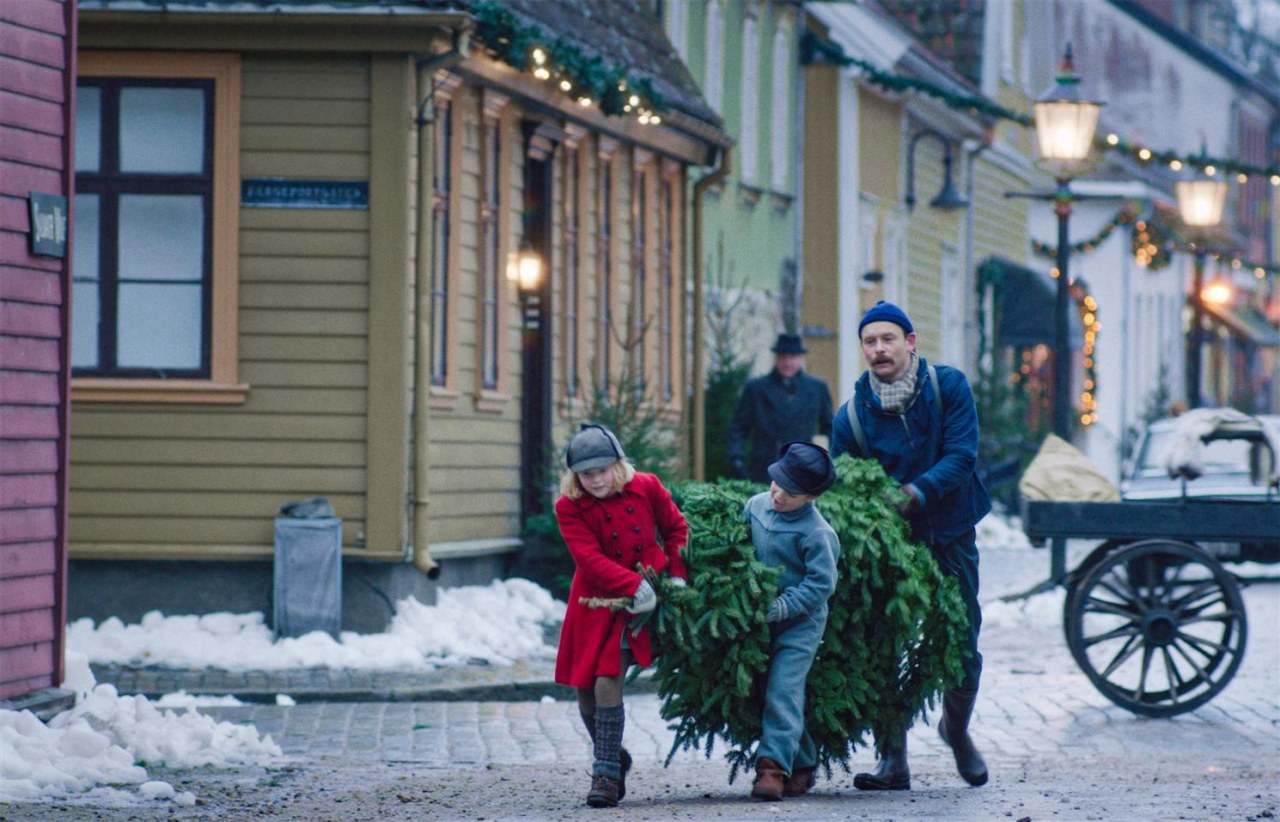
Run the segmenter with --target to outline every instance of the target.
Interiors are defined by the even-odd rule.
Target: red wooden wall
[[[63,674],[65,604],[68,401],[68,338],[70,241],[66,259],[30,254],[28,193],[34,191],[71,197],[73,176],[71,153],[75,79],[75,0],[0,0],[0,700],[59,685]]]

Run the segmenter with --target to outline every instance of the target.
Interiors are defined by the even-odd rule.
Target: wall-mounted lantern
[[[956,188],[953,181],[953,154],[951,142],[939,132],[932,129],[925,129],[915,134],[910,141],[907,162],[907,190],[904,200],[909,212],[915,206],[914,161],[916,146],[922,138],[931,138],[937,140],[943,148],[944,181],[939,192],[929,204],[933,208],[945,211],[961,209],[967,207],[969,202]]]

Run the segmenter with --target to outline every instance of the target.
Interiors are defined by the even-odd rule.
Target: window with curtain
[[[789,143],[791,118],[790,111],[789,77],[790,73],[790,29],[780,25],[774,36],[772,53],[771,148],[771,172],[772,186],[775,191],[784,192],[788,190],[788,181],[790,147]]]
[[[658,365],[660,372],[660,391],[662,403],[670,403],[674,399],[675,387],[675,338],[676,286],[674,276],[673,244],[676,233],[676,205],[678,196],[677,177],[669,176],[663,179],[659,205],[660,211],[658,222],[661,238],[659,281],[659,308]]]
[[[562,152],[563,170],[561,177],[564,187],[561,199],[563,205],[562,258],[564,267],[562,324],[563,356],[562,368],[565,396],[570,399],[579,398],[581,389],[580,356],[580,302],[582,290],[580,264],[581,214],[579,201],[581,177],[578,146],[566,144]]]
[[[502,295],[503,273],[500,224],[501,191],[502,133],[501,120],[487,116],[484,122],[482,156],[482,196],[480,201],[481,253],[480,315],[479,319],[480,381],[482,389],[492,391],[498,390],[500,361],[500,300]]]
[[[720,0],[709,0],[706,9],[705,22],[706,26],[704,60],[704,76],[703,89],[706,101],[715,112],[721,112],[723,101],[723,27]]]
[[[208,379],[211,375],[212,229],[214,80],[123,77],[85,77],[78,83],[76,126],[76,218],[73,237],[74,261],[71,359],[75,376]]]
[[[757,178],[758,152],[758,117],[759,101],[758,64],[759,59],[758,48],[757,23],[754,17],[748,16],[743,21],[743,40],[741,74],[741,132],[739,136],[739,148],[742,164],[742,178],[748,182],[755,182]]]
[[[438,97],[436,102],[434,143],[435,147],[431,225],[433,250],[430,281],[431,287],[430,309],[431,343],[431,383],[436,386],[445,386],[451,365],[448,360],[449,326],[449,312],[450,220],[452,161],[453,106],[451,99]]]
[[[683,61],[688,57],[688,0],[669,0],[667,7],[667,30],[669,39]]]
[[[598,226],[597,275],[597,320],[598,324],[597,347],[598,390],[607,390],[611,382],[612,292],[612,270],[613,264],[612,241],[613,216],[612,211],[614,172],[611,155],[600,154],[597,178],[597,222]]]
[[[630,335],[634,343],[632,364],[637,382],[635,389],[638,395],[644,391],[644,384],[647,380],[647,350],[652,340],[646,332],[649,306],[648,236],[650,229],[648,210],[649,202],[650,165],[635,168],[632,192],[632,290],[629,307],[631,324]]]

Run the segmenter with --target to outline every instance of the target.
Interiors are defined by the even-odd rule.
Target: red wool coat
[[[635,569],[638,562],[660,571],[666,567],[671,576],[685,578],[688,574],[681,552],[689,532],[685,519],[656,475],[638,472],[620,493],[602,500],[585,493],[577,500],[562,496],[554,507],[560,530],[576,565],[558,651],[555,682],[577,688],[592,687],[597,677],[621,675],[620,649],[622,632],[634,615],[624,610],[615,613],[606,608],[591,609],[578,602],[581,597],[617,598],[633,596],[643,578]],[[627,638],[637,663],[645,667],[653,662],[648,627]]]

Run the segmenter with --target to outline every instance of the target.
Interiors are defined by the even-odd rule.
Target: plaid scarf
[[[915,352],[911,352],[910,364],[904,375],[895,382],[886,382],[882,380],[873,372],[869,372],[871,386],[876,395],[880,398],[882,409],[888,413],[899,415],[904,413],[908,403],[915,391],[918,367],[918,360]]]

